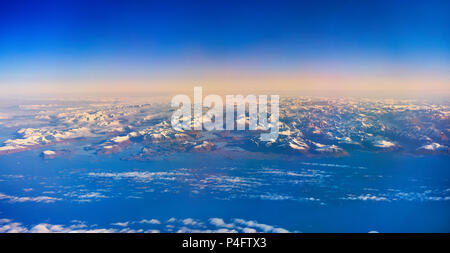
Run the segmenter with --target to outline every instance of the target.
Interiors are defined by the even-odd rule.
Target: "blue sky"
[[[231,72],[236,75],[271,73],[278,77],[286,73],[291,76],[300,73],[336,73],[348,75],[396,75],[392,70],[398,70],[399,74],[421,73],[447,80],[450,58],[450,1],[444,1],[113,1],[2,1],[0,9],[0,79],[3,83],[21,81],[23,86],[39,87],[43,82],[56,81],[77,86],[76,80],[99,80],[140,78],[145,79],[175,77],[186,82],[207,81],[210,73],[220,73],[226,68],[227,72],[209,80],[224,79]]]

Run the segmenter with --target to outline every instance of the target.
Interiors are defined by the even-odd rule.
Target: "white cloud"
[[[156,219],[152,219],[148,220],[146,219],[141,220],[139,223],[144,224],[161,224],[161,223],[160,221]]]
[[[29,231],[20,224],[22,223],[14,222],[10,222],[12,223],[6,222],[7,224],[0,225],[0,233],[23,233]],[[3,219],[6,220],[8,219]]]
[[[249,221],[242,219],[233,219],[233,221],[237,224],[244,225],[248,227],[261,229],[263,233],[264,232],[281,233],[288,233],[289,231],[285,229],[281,228],[276,228],[273,226],[256,222],[257,221]]]
[[[376,147],[383,148],[389,148],[394,147],[397,145],[394,143],[389,141],[383,140],[378,140],[376,141],[375,141],[373,145]]]
[[[4,219],[0,219],[0,224],[3,223],[7,223],[11,222],[11,220],[9,219],[2,218]]]
[[[285,229],[281,228],[275,228],[270,232],[277,233],[289,233],[289,231]]]
[[[160,230],[152,229],[148,230],[146,230],[145,233],[160,233]]]
[[[20,197],[8,195],[1,193],[0,194],[0,199],[3,199],[8,200],[12,203],[21,202],[36,202],[51,203],[61,200],[60,198],[51,197],[47,196],[27,197]]]
[[[104,172],[98,173],[88,173],[88,176],[95,177],[111,178],[119,180],[122,179],[129,179],[140,182],[148,182],[156,179],[169,180],[175,180],[174,176],[180,176],[187,175],[186,173],[174,172],[139,172],[133,171],[133,172],[111,173]]]
[[[261,232],[284,233],[290,232],[282,228],[276,228],[272,226],[252,221],[248,221],[241,219],[234,219],[232,223],[227,223],[221,218],[210,218],[208,223],[214,227],[209,227],[202,222],[192,218],[179,219],[171,218],[163,224],[158,219],[144,219],[138,222],[134,221],[128,221],[111,223],[112,226],[116,226],[121,228],[99,228],[95,225],[89,226],[83,221],[75,220],[71,221],[72,225],[66,225],[45,223],[41,223],[29,226],[25,226],[18,222],[14,222],[12,219],[0,219],[0,232],[7,233],[80,233],[160,233],[161,229],[165,232],[192,233],[252,233]],[[161,226],[156,228],[147,229],[143,228],[134,228],[135,224]]]
[[[257,231],[255,229],[251,228],[243,228],[243,232],[246,233],[256,233]]]
[[[184,226],[179,229],[178,229],[177,233],[235,233],[239,232],[233,229],[221,228],[216,230],[206,229],[193,229]]]
[[[111,225],[123,227],[125,227],[129,225],[129,222],[117,222],[115,223],[111,223]]]
[[[202,225],[202,223],[195,220],[191,218],[187,218],[183,220],[182,219],[182,223],[185,225],[189,225],[194,226]]]
[[[219,227],[225,227],[230,228],[234,227],[234,224],[229,224],[225,223],[223,219],[219,218],[210,218],[209,220],[211,224],[212,224]]]
[[[66,232],[69,230],[65,229],[64,228],[64,227],[60,225],[55,225],[44,223],[34,226],[30,231],[32,233],[56,233]]]
[[[98,192],[93,192],[85,194],[79,196],[79,198],[83,198],[81,199],[86,198],[106,198],[106,196]]]

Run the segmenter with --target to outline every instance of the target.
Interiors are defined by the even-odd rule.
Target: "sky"
[[[141,94],[164,92],[175,93],[192,92],[194,86],[203,86],[207,91],[219,93],[274,93],[327,95],[332,94],[377,94],[388,96],[427,94],[450,94],[450,1],[344,1],[231,1],[115,1],[70,1],[0,1],[0,94],[50,93]]]

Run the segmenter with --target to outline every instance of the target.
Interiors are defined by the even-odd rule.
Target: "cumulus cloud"
[[[77,229],[77,227],[71,226],[67,227],[63,225],[58,225],[46,223],[42,223],[29,227],[25,226],[18,222],[13,222],[8,219],[2,219],[3,222],[0,222],[0,233],[104,233],[123,232],[127,232],[121,230],[101,228],[89,229]]]
[[[22,227],[21,223],[15,222],[8,222],[5,224],[0,224],[0,233],[24,233],[28,231],[26,228]]]
[[[171,180],[175,180],[174,176],[178,176],[187,175],[186,173],[176,172],[139,172],[133,171],[133,172],[111,173],[105,172],[97,173],[93,173],[95,172],[88,173],[88,176],[94,177],[105,178],[111,178],[119,180],[122,179],[128,179],[140,182],[148,182],[156,179]]]
[[[117,226],[124,227],[128,226],[129,222],[117,222],[115,223],[111,223],[111,225]]]
[[[221,228],[219,229],[199,229],[184,227],[180,227],[182,228],[178,229],[177,233],[236,233],[239,231],[232,229]]]
[[[92,192],[90,193],[84,194],[79,196],[79,198],[85,199],[86,198],[106,198],[106,196],[98,192]]]
[[[191,225],[195,226],[198,225],[202,225],[202,223],[195,220],[191,218],[185,218],[187,219],[183,219],[182,222],[185,225]]]
[[[7,200],[12,203],[29,202],[34,202],[51,203],[61,200],[61,198],[58,198],[46,196],[26,197],[20,197],[9,195],[5,195],[7,194],[0,193],[0,200],[2,199]]]
[[[211,224],[216,225],[214,226],[222,227],[233,228],[234,226],[234,224],[229,224],[225,223],[223,219],[221,218],[210,218],[209,220]]]
[[[446,191],[438,190],[437,189],[433,190],[427,190],[423,192],[403,192],[399,190],[392,189],[387,193],[381,194],[377,196],[369,193],[358,195],[353,194],[349,194],[341,199],[348,200],[375,201],[386,201],[390,202],[395,201],[450,201],[450,197]]]
[[[141,220],[139,223],[144,224],[161,224],[161,223],[160,221],[156,219],[152,219],[148,220],[146,219]]]
[[[250,228],[243,228],[243,232],[246,233],[256,233],[257,232],[256,229]]]
[[[346,198],[343,199],[352,200],[356,200],[369,201],[367,200],[376,201],[388,201],[390,200],[385,197],[381,196],[377,196],[369,194],[366,194],[358,196],[350,195]]]
[[[270,232],[277,233],[289,233],[289,231],[285,229],[281,228],[275,228]]]
[[[210,218],[209,220],[210,224],[215,225],[213,226],[229,229],[236,230],[237,232],[250,233],[262,232],[275,233],[285,233],[289,232],[288,230],[281,228],[277,228],[273,226],[261,223],[259,223],[255,221],[249,221],[242,219],[233,219],[231,223],[227,223],[221,218]]]
[[[156,219],[144,219],[140,221],[128,221],[111,223],[115,228],[100,228],[95,225],[88,226],[84,221],[75,220],[71,221],[71,225],[52,224],[47,222],[26,226],[19,222],[14,222],[13,220],[4,218],[0,220],[0,232],[8,233],[157,233],[162,232],[195,233],[255,233],[259,232],[282,233],[290,232],[288,230],[252,221],[248,221],[241,219],[234,219],[230,222],[225,222],[223,218],[208,218],[209,224],[193,218],[187,218],[181,219],[171,218],[164,223]],[[156,226],[156,228],[142,228],[146,225]]]
[[[259,223],[255,221],[248,221],[241,219],[234,219],[234,222],[240,224],[245,225],[249,227],[255,227],[260,229],[264,231],[265,232],[270,232],[275,227],[268,225]]]

